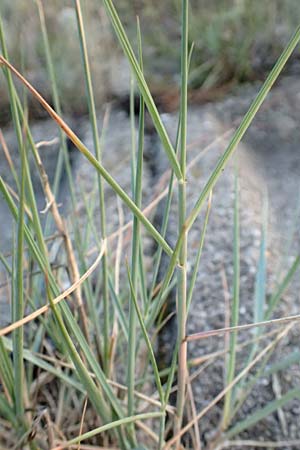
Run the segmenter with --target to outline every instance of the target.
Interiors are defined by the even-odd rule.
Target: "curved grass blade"
[[[295,258],[295,259],[292,265],[288,271],[286,275],[280,284],[277,289],[272,295],[269,301],[268,307],[266,312],[265,315],[264,320],[268,320],[271,316],[272,313],[276,307],[282,296],[286,288],[288,287],[300,264],[300,255]]]
[[[167,232],[169,217],[174,190],[174,172],[175,171],[171,170],[170,180],[169,180],[167,196],[163,215],[160,233],[165,238]],[[149,307],[156,284],[158,276],[161,263],[162,252],[162,248],[159,246],[154,257],[155,264],[154,267],[152,280],[151,287],[149,291],[149,295],[147,307]],[[181,126],[181,120],[179,115],[179,117],[176,134],[175,145],[175,151],[177,156],[179,149],[180,138]],[[191,60],[194,48],[194,43],[192,43],[189,53],[188,66],[188,71],[190,68]]]
[[[288,392],[279,399],[273,401],[263,408],[257,411],[249,416],[243,421],[239,422],[226,433],[226,438],[230,439],[241,432],[247,429],[247,430],[258,422],[262,420],[274,412],[278,409],[283,407],[289,402],[295,398],[300,399],[300,388],[294,388]]]
[[[23,358],[35,366],[40,368],[48,373],[52,373],[56,377],[60,379],[68,385],[74,388],[79,392],[86,393],[86,391],[82,384],[77,381],[71,377],[67,376],[64,371],[58,368],[53,366],[49,363],[33,353],[31,350],[24,348],[23,353]],[[4,347],[9,351],[12,351],[13,347],[11,339],[4,337],[2,338]]]
[[[170,162],[172,168],[177,178],[182,180],[182,173],[172,145],[158,112],[155,104],[144,77],[142,70],[134,53],[116,10],[111,0],[103,0],[105,6],[117,36],[134,74],[136,78],[142,97],[152,118],[153,122]]]
[[[163,414],[160,412],[152,412],[148,413],[140,414],[114,421],[110,423],[97,428],[81,435],[71,440],[56,447],[50,450],[62,450],[76,444],[78,444],[83,441],[106,431],[110,430],[114,428],[133,423],[139,420],[144,420],[158,418]]]

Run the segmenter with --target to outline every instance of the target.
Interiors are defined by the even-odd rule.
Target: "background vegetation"
[[[190,1],[190,20],[189,43],[195,44],[189,80],[189,87],[200,88],[205,91],[221,86],[230,87],[233,83],[263,78],[277,59],[291,33],[299,21],[300,9],[297,0],[282,1],[278,0],[200,0]],[[160,96],[165,93],[176,95],[179,83],[180,22],[179,18],[180,0],[167,0],[163,2],[156,0],[143,0],[139,1],[119,0],[116,5],[121,19],[132,42],[136,43],[135,16],[139,16],[141,22],[145,60],[145,74],[154,94]],[[84,82],[78,63],[79,42],[77,38],[76,19],[71,0],[53,1],[44,3],[51,48],[61,101],[65,111],[79,114],[83,112]],[[87,40],[90,57],[91,72],[96,80],[94,90],[96,105],[101,106],[103,101],[128,94],[129,69],[117,43],[100,1],[90,0],[82,5],[88,29]],[[18,0],[14,1],[2,0],[1,13],[8,46],[12,62],[23,68],[25,74],[43,93],[49,100],[50,92],[38,16],[33,1]],[[7,95],[1,84],[1,97],[7,99]],[[1,115],[8,113],[2,110]]]

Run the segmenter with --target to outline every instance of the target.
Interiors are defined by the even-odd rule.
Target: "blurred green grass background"
[[[298,0],[190,0],[190,28],[189,41],[195,43],[195,47],[190,76],[190,88],[196,89],[209,90],[224,86],[263,78],[276,60],[300,18],[300,4]],[[178,83],[180,26],[179,20],[180,0],[119,0],[114,3],[132,41],[136,42],[135,16],[139,15],[143,36],[145,70],[148,81],[154,93],[159,93],[176,88]],[[71,1],[52,0],[43,2],[61,100],[65,112],[79,115],[84,113],[84,84],[82,68],[79,62],[80,53],[77,35],[75,12]],[[89,32],[87,37],[97,106],[108,100],[126,95],[129,89],[129,69],[123,57],[106,16],[102,2],[95,0],[90,0],[83,3],[84,16]],[[46,97],[51,101],[49,81],[46,70],[37,8],[34,0],[2,0],[0,10],[5,29],[11,60]],[[7,118],[8,98],[1,78],[0,96],[2,105],[0,115],[0,122]]]

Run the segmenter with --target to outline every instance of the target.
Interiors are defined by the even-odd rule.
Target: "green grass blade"
[[[263,217],[262,232],[260,246],[260,251],[255,283],[254,304],[254,322],[257,323],[263,321],[266,295],[266,260],[267,238],[267,232],[268,210],[267,198],[265,198],[263,210]],[[251,349],[250,354],[247,360],[246,365],[251,361],[257,351],[258,345],[256,340]],[[259,336],[263,330],[258,327],[253,330],[255,335],[255,336]]]
[[[276,270],[275,279],[278,280],[277,283],[278,287],[282,280],[285,269],[289,262],[289,258],[293,251],[296,233],[297,233],[300,216],[300,185],[298,189],[295,193],[295,198],[298,198],[297,203],[295,206],[292,218],[291,224],[288,225],[286,230],[288,238],[283,247],[281,257],[278,266]]]
[[[130,84],[130,118],[131,140],[131,162],[130,160],[131,168],[131,186],[132,196],[134,199],[135,193],[134,195],[135,190],[136,162],[136,138],[135,115],[135,80],[134,76],[131,71]]]
[[[299,366],[300,358],[300,351],[296,350],[292,352],[287,356],[277,362],[272,364],[264,373],[264,376],[269,376],[280,371],[284,371],[289,367],[294,364],[298,364]]]
[[[233,287],[233,297],[231,311],[231,326],[238,326],[239,320],[240,285],[240,235],[239,202],[239,191],[238,174],[236,168],[235,179],[235,194],[234,217],[234,264]],[[230,333],[229,354],[229,358],[227,362],[226,373],[226,381],[227,385],[231,384],[235,376],[236,358],[237,332]],[[223,417],[223,428],[227,428],[230,420],[230,416],[232,405],[232,388],[225,394]]]
[[[262,234],[261,239],[259,260],[255,286],[254,307],[254,322],[259,322],[263,321],[266,296],[266,261],[267,239],[267,228],[268,212],[267,199],[265,199],[263,210],[263,217]],[[259,329],[256,329],[256,332],[259,332]]]
[[[0,362],[1,360],[0,369],[0,378],[11,398],[13,398],[14,389],[13,370],[12,364],[11,361],[8,356],[7,351],[4,346],[3,337],[1,337],[0,340]]]
[[[45,371],[45,372],[53,374],[57,378],[61,380],[78,391],[82,393],[86,393],[86,391],[82,384],[70,376],[66,375],[65,372],[57,367],[52,366],[52,365],[43,359],[36,355],[31,350],[24,348],[23,352],[23,356],[24,360]],[[7,351],[12,351],[13,349],[12,341],[9,338],[3,337],[3,345]]]
[[[11,72],[4,67],[4,72],[7,82],[13,120],[15,130],[19,149],[21,149],[23,144],[22,132],[21,131],[20,119],[27,122],[22,109],[21,103],[13,83]],[[31,210],[33,218],[33,224],[40,248],[45,252],[45,246],[37,207],[27,159],[25,157],[26,186],[29,199],[29,206]],[[0,44],[4,56],[8,61],[8,55],[3,32],[2,22],[0,16]],[[34,145],[28,125],[25,131],[25,135],[29,142],[32,149]]]
[[[165,239],[167,231],[169,217],[174,190],[174,172],[172,171],[168,187],[168,192],[165,206],[164,207],[164,213],[160,232],[164,239]],[[154,265],[152,282],[151,287],[149,291],[149,296],[147,308],[147,311],[151,303],[152,296],[156,285],[160,267],[161,263],[162,254],[163,250],[161,246],[158,246],[156,253],[154,257],[155,264]],[[179,128],[177,132],[176,145],[176,150],[179,145]]]
[[[137,300],[134,290],[132,279],[128,268],[127,266],[127,271],[130,288],[131,294],[131,299],[134,305],[135,310],[140,324],[143,336],[149,353],[149,357],[152,365],[155,380],[160,400],[163,405],[164,401],[164,393],[163,391],[158,368],[150,338],[149,337],[146,328]]]
[[[152,97],[144,77],[143,73],[126,34],[113,3],[111,0],[102,0],[105,6],[117,36],[134,74],[143,99],[152,118],[155,127],[168,157],[172,168],[174,171],[178,179],[182,179],[182,173],[173,148],[168,135],[162,122]]]
[[[284,292],[289,285],[296,272],[299,267],[300,263],[300,255],[295,258],[295,259],[284,278],[270,298],[267,310],[265,314],[264,320],[266,320],[270,319],[272,313],[276,307],[282,296]]]
[[[171,364],[169,368],[167,368],[168,379],[167,380],[165,390],[165,401],[166,405],[168,403],[175,375],[176,372],[178,368],[177,363],[178,350],[179,344],[178,346],[178,341],[176,341],[176,345],[174,347]],[[163,375],[160,371],[160,376],[165,375],[165,372]]]
[[[14,310],[13,320],[16,321],[23,318],[24,310],[24,286],[23,275],[24,253],[24,215],[25,193],[25,181],[26,171],[25,167],[26,161],[26,145],[24,141],[20,149],[21,156],[20,193],[18,220],[18,233],[17,240],[16,263],[16,273],[15,280],[12,280],[15,285],[14,288],[14,297],[13,299],[14,305],[13,312]],[[13,331],[13,355],[14,377],[14,389],[15,409],[16,415],[19,420],[22,420],[24,412],[24,381],[23,350],[23,327],[20,327]]]
[[[154,323],[162,307],[164,300],[164,294],[168,287],[170,283],[175,270],[178,266],[177,262],[182,243],[183,238],[184,230],[179,237],[168,267],[167,271],[165,275],[158,295],[152,303],[151,307],[152,306],[147,315],[146,322],[146,328],[149,329]]]
[[[140,238],[139,253],[139,261],[138,265],[139,277],[139,282],[141,294],[141,298],[143,311],[145,311],[147,303],[148,303],[147,288],[147,276],[144,257],[143,247],[143,243],[141,239]]]
[[[128,340],[129,329],[128,325],[121,302],[120,298],[115,291],[111,277],[109,275],[109,286],[116,313],[122,329],[125,336],[126,340]]]
[[[230,420],[232,421],[233,417],[235,416],[251,393],[258,379],[262,376],[266,376],[265,373],[266,373],[265,368],[267,364],[275,350],[276,346],[274,345],[267,354],[264,358],[262,362],[257,370],[253,376],[251,376],[249,380],[244,379],[239,390],[237,386],[236,392],[238,390],[238,397],[236,394],[236,401],[234,405],[230,412]],[[249,357],[248,362],[251,361]],[[254,356],[254,351],[253,354]]]
[[[296,388],[289,391],[284,395],[280,398],[269,403],[268,405],[252,414],[245,419],[239,422],[226,433],[226,438],[230,439],[241,432],[250,428],[258,422],[262,420],[274,412],[278,409],[283,407],[289,402],[295,398],[300,399],[300,388]]]
[[[184,225],[186,218],[187,197],[186,190],[186,179],[187,123],[187,94],[188,72],[188,60],[189,56],[188,47],[188,12],[189,4],[188,0],[182,0],[181,46],[181,87],[180,110],[180,136],[179,151],[180,167],[182,174],[182,180],[179,181],[178,190],[178,232],[182,234],[182,242],[179,255],[179,265],[177,273],[177,321],[178,325],[177,330],[177,339],[179,344],[178,353],[178,385],[176,405],[176,416],[174,422],[174,434],[176,435],[181,429],[185,405],[187,370],[187,344],[184,340],[186,335],[187,309],[187,264],[188,260],[187,247],[188,231]],[[177,444],[178,449],[180,446],[180,438]]]
[[[128,348],[127,384],[128,390],[128,415],[134,415],[134,395],[136,363],[136,312],[133,295],[136,295],[138,284],[138,268],[139,260],[140,238],[140,222],[136,216],[134,216],[133,221],[131,269],[131,277],[133,285],[133,288],[131,292],[131,302],[129,306],[129,325]],[[145,106],[143,98],[141,94],[140,99],[139,123],[137,160],[133,167],[136,167],[136,172],[132,178],[134,181],[134,201],[138,208],[141,209],[142,195],[143,159],[144,145]],[[140,32],[138,23],[139,60],[140,70],[143,71],[142,48]]]
[[[105,401],[99,388],[95,385],[94,381],[91,377],[84,363],[81,359],[79,355],[68,331],[64,323],[58,307],[52,303],[52,297],[48,285],[48,295],[51,306],[53,312],[59,329],[64,342],[68,349],[71,358],[76,368],[79,378],[84,386],[88,394],[90,400],[93,404],[96,410],[99,415],[106,423],[111,420],[111,416],[110,411]]]
[[[13,425],[15,429],[18,429],[20,425],[19,424],[16,419],[15,411],[13,409],[9,404],[7,401],[7,399],[2,395],[0,395],[0,414],[1,418],[3,418],[7,420]]]
[[[82,442],[82,441],[90,438],[97,435],[109,430],[125,425],[133,423],[140,420],[145,420],[150,419],[157,418],[161,417],[163,413],[159,412],[151,412],[149,413],[140,414],[114,421],[108,424],[102,426],[83,434],[79,435],[79,436],[60,445],[52,450],[61,450]]]
[[[76,11],[77,23],[82,59],[82,63],[84,70],[89,113],[92,130],[94,146],[97,159],[100,164],[102,158],[98,128],[92,81],[87,48],[84,26],[80,2],[79,0],[74,0],[74,3]],[[108,374],[110,357],[109,354],[110,343],[109,345],[110,335],[109,306],[108,270],[108,266],[107,255],[105,254],[102,260],[102,283],[103,299],[104,321],[103,332],[104,350],[104,363],[105,373]],[[106,236],[106,214],[102,176],[98,172],[98,191],[99,195],[100,217],[101,235],[104,240]]]
[[[134,190],[133,195],[137,205],[141,210],[142,202],[142,191],[143,169],[144,142],[145,116],[145,103],[142,95],[140,95],[139,112],[138,142],[138,151],[136,159],[136,164],[132,167],[135,167]],[[141,297],[144,308],[146,300],[146,287],[143,254],[143,246],[141,238],[141,232],[139,223],[137,223],[137,231],[136,229],[137,239],[135,245],[133,248],[136,253],[135,258],[137,266],[136,269],[141,287]],[[142,73],[144,69],[143,64],[142,38],[139,19],[137,16],[137,29],[138,51],[138,57],[140,69]],[[136,280],[135,288],[135,292],[137,292],[138,286],[138,280]],[[135,134],[133,134],[133,138],[135,139]]]
[[[209,218],[211,209],[211,195],[208,200],[208,203],[206,212],[204,220],[203,228],[201,234],[200,241],[198,249],[191,278],[189,283],[189,287],[187,297],[187,308],[189,312],[189,309],[191,304],[192,298],[193,293],[197,277],[204,244],[205,237]]]

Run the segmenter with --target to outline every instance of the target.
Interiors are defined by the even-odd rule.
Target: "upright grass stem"
[[[234,274],[233,295],[233,299],[231,311],[231,326],[238,326],[239,312],[239,299],[240,267],[240,244],[239,221],[239,190],[238,175],[236,172],[235,179],[235,195],[234,218]],[[236,356],[237,335],[237,331],[233,331],[230,336],[229,353],[229,359],[228,361],[226,378],[227,385],[231,384],[235,376]],[[232,390],[228,390],[225,397],[223,416],[223,428],[226,429],[230,421],[232,402]]]
[[[169,182],[168,187],[168,191],[164,211],[161,228],[160,232],[163,238],[165,238],[167,231],[169,220],[169,215],[172,201],[173,197],[174,185],[174,179],[175,175],[173,170],[171,168],[171,173]],[[159,245],[154,258],[155,262],[155,266],[154,266],[152,282],[149,292],[148,307],[151,302],[152,296],[155,289],[161,263],[162,254],[163,250]],[[180,128],[181,130],[180,118],[179,118],[176,135],[175,144],[175,150],[176,156],[178,153],[179,146],[180,140]],[[193,52],[194,45],[192,44],[189,51],[188,66],[188,72],[190,69],[190,65]]]
[[[5,70],[5,75],[7,80],[11,104],[11,111],[21,159],[20,188],[20,203],[18,215],[18,219],[17,254],[12,256],[17,259],[12,263],[16,264],[16,271],[12,289],[13,299],[12,311],[13,321],[23,318],[24,305],[23,270],[23,265],[24,257],[23,253],[24,233],[24,217],[25,195],[26,167],[26,159],[24,135],[22,133],[19,115],[17,109],[17,101],[10,71]],[[23,357],[23,326],[13,332],[13,357],[14,379],[14,395],[15,411],[18,421],[22,424],[24,412],[24,390],[23,392],[24,385],[23,374],[24,376]],[[8,56],[4,38],[2,23],[0,17],[0,44],[3,52],[7,58]]]
[[[185,340],[186,332],[187,308],[187,231],[184,227],[186,216],[186,151],[187,129],[187,87],[188,65],[188,0],[182,0],[182,25],[181,48],[181,96],[180,119],[181,126],[180,139],[180,167],[183,177],[183,182],[179,181],[178,192],[179,214],[178,220],[179,230],[179,235],[184,229],[179,258],[177,298],[178,332],[179,351],[178,352],[178,380],[177,409],[175,423],[175,434],[179,433],[181,426],[183,417],[186,387],[187,365],[187,344]],[[180,448],[180,438],[177,442],[177,448]]]
[[[39,16],[44,48],[48,75],[50,79],[52,91],[53,103],[55,109],[60,116],[62,112],[54,67],[52,57],[49,41],[43,5],[41,0],[35,0],[37,5]],[[62,152],[59,152],[55,174],[53,185],[53,192],[55,197],[57,195],[62,174],[64,162],[65,166],[69,183],[71,196],[72,206],[75,206],[75,196],[71,170],[66,142],[66,136],[60,128],[60,140]],[[46,221],[46,231],[48,227],[48,223]]]
[[[20,176],[21,180],[20,185],[20,198],[18,220],[18,227],[16,263],[16,272],[14,292],[13,322],[19,320],[23,317],[24,311],[24,303],[23,268],[24,256],[23,252],[24,238],[24,215],[25,193],[25,179],[26,175],[25,160],[25,143],[24,141],[20,149],[21,155],[21,172]],[[13,352],[14,374],[14,394],[16,415],[19,421],[23,421],[24,407],[24,386],[23,345],[23,327],[20,327],[13,332]]]
[[[136,346],[136,325],[137,315],[133,297],[137,295],[138,279],[138,269],[140,242],[140,222],[135,215],[133,221],[132,257],[131,260],[131,275],[132,285],[131,300],[129,314],[129,329],[128,352],[128,365],[127,369],[128,391],[128,415],[134,415],[134,398],[135,378]],[[135,173],[132,174],[133,186],[134,186],[133,193],[135,203],[139,209],[141,208],[142,194],[143,155],[144,145],[144,113],[145,107],[143,97],[140,95],[139,127],[138,136],[138,150],[136,164],[132,162],[132,169],[135,168]],[[141,36],[138,21],[139,62],[141,71],[143,71]]]
[[[89,113],[92,130],[94,146],[97,160],[101,163],[102,157],[97,121],[96,111],[94,97],[92,82],[84,27],[80,2],[79,0],[74,0],[76,11],[80,45],[85,78]],[[103,336],[104,346],[103,353],[104,369],[107,376],[110,365],[110,332],[109,309],[108,267],[107,254],[105,253],[102,260],[102,283],[103,301],[104,319]],[[98,171],[97,174],[100,212],[100,223],[102,240],[106,238],[106,218],[104,194],[103,182],[102,177]]]

